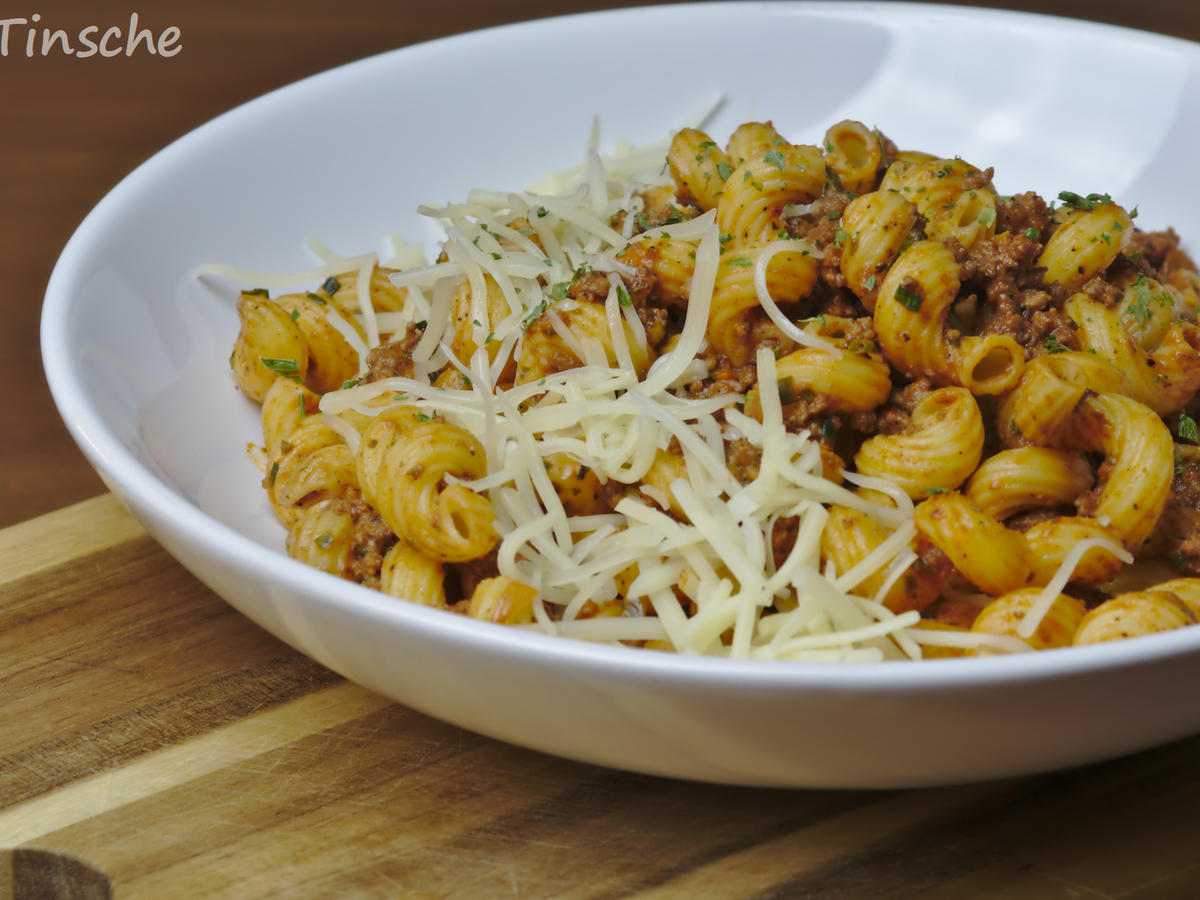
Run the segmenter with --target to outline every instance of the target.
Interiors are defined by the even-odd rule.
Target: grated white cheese
[[[337,415],[347,409],[377,415],[374,398],[390,395],[477,435],[486,452],[487,475],[464,484],[489,496],[496,516],[498,571],[536,589],[533,630],[595,641],[650,641],[679,652],[744,658],[868,661],[919,657],[924,636],[911,629],[916,613],[892,614],[878,600],[912,562],[912,502],[895,484],[839,473],[850,482],[883,494],[880,504],[825,476],[817,443],[785,428],[773,353],[761,349],[756,359],[762,422],[736,411],[734,395],[694,399],[675,391],[708,373],[702,355],[721,249],[714,211],[632,237],[608,224],[642,185],[661,183],[665,145],[600,156],[598,129],[592,129],[583,166],[518,193],[474,189],[465,203],[421,206],[418,212],[441,223],[447,236],[444,261],[425,264],[396,237],[387,262],[404,266],[389,278],[409,292],[404,311],[375,313],[368,292],[376,256],[342,257],[314,240],[308,244],[324,265],[288,276],[265,276],[230,267],[205,267],[201,273],[237,277],[272,288],[356,270],[365,343],[350,323],[333,311],[328,318],[365,360],[368,349],[417,320],[427,323],[412,353],[414,373],[330,392],[321,399],[321,412],[353,447],[360,436]],[[665,237],[698,244],[684,323],[671,350],[655,359],[641,378],[634,369],[634,358],[654,354],[638,311],[621,301],[635,272],[617,257],[629,243]],[[891,533],[880,548],[845,574],[820,571],[820,542],[830,503],[862,509]],[[610,514],[577,516],[567,511],[548,472],[548,458],[562,453],[606,481],[631,486]],[[543,313],[560,341],[584,364],[523,384],[501,384],[505,369],[520,357],[528,326]],[[599,337],[573,331],[563,319],[572,309],[560,287],[587,270],[608,274],[610,289],[602,304],[611,357]],[[783,332],[799,343],[839,352],[835,345],[796,326],[777,308],[766,286],[766,266],[774,252],[797,249],[798,241],[778,241],[762,252],[754,275],[760,303]],[[470,287],[471,336],[477,349],[470,361],[454,358],[454,296],[464,280]],[[739,436],[762,452],[756,477],[744,485],[728,470],[724,442]],[[659,452],[677,443],[687,475],[664,487],[642,483]],[[795,519],[797,539],[776,567],[773,535],[783,519]],[[431,376],[448,363],[470,380],[467,390],[432,385]],[[623,597],[627,615],[578,618],[589,602],[602,605]],[[874,572],[885,573],[885,587],[873,598],[856,596],[853,589]],[[506,309],[489,309],[488,281],[499,287]],[[636,603],[655,615],[629,615]],[[997,643],[985,635],[971,645]]]

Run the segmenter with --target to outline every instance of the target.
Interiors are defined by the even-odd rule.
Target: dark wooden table
[[[130,169],[193,126],[264,91],[359,57],[467,29],[612,5],[598,0],[454,0],[425,4],[379,0],[129,4],[64,1],[7,8],[2,17],[41,15],[40,28],[126,27],[135,8],[144,27],[180,29],[177,55],[82,59],[24,54],[24,28],[15,28],[0,62],[0,380],[7,398],[0,451],[0,885],[0,899],[40,897],[39,883],[76,884],[75,897],[201,897],[513,896],[1200,897],[1200,739],[1078,771],[966,788],[883,793],[754,791],[702,786],[622,774],[555,760],[458,731],[350,686],[262,634],[187,575],[114,504],[61,425],[42,376],[37,334],[41,296],[54,260],[80,218]],[[1094,19],[1200,40],[1200,4],[1189,0],[1022,0],[1007,6]],[[98,496],[48,519],[31,518]],[[93,876],[70,853],[101,871]]]

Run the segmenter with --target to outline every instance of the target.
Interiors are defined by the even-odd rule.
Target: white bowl
[[[379,249],[389,228],[419,240],[437,239],[413,210],[419,202],[459,200],[471,186],[515,188],[581,159],[594,114],[607,138],[659,139],[718,92],[727,97],[710,130],[722,136],[741,120],[770,117],[793,140],[816,141],[832,122],[852,117],[877,126],[899,143],[994,166],[999,190],[1104,192],[1141,209],[1143,227],[1175,225],[1196,250],[1200,223],[1194,148],[1200,144],[1200,47],[1187,42],[1075,21],[949,7],[840,3],[678,5],[569,17],[458,36],[360,61],[287,87],[226,114],[164,149],[118,185],[84,221],[65,249],[49,283],[41,328],[45,367],[59,410],[88,459],[156,539],[211,588],[263,627],[345,676],[421,711],[487,735],[562,756],[638,771],[718,782],[787,786],[900,787],[1016,775],[1129,753],[1200,730],[1200,628],[1094,647],[999,658],[851,666],[734,662],[590,645],[502,628],[387,598],[290,561],[244,446],[260,439],[257,409],[234,388],[226,363],[237,328],[232,285],[224,298],[191,275],[196,265],[217,260],[284,272],[311,264],[302,243],[310,233],[346,253]]]

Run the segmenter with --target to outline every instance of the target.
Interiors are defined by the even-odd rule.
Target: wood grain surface
[[[179,567],[108,495],[0,532],[0,900],[47,898],[336,898],[359,897],[670,898],[674,897],[1183,898],[1200,893],[1200,739],[1069,772],[968,786],[908,791],[785,791],[710,786],[604,770],[505,745],[422,716],[343,680],[285,646],[236,613]]]
[[[448,0],[438,3],[341,0],[157,2],[152,8],[79,0],[0,9],[0,18],[41,13],[41,24],[74,32],[87,25],[126,24],[134,9],[152,29],[180,28],[182,52],[171,58],[26,58],[16,45],[0,61],[0,305],[0,379],[7,388],[0,467],[0,900],[56,898],[677,897],[1185,898],[1200,895],[1200,739],[1069,772],[972,786],[905,792],[804,792],[723,788],[626,774],[542,756],[444,725],[345,682],[256,628],[187,574],[108,496],[61,424],[45,386],[36,339],[40,299],[55,258],[81,218],[121,177],[162,146],[211,117],[266,90],[372,53],[478,27],[614,5],[604,0]],[[1200,41],[1200,4],[1189,0],[1015,0],[1006,6],[1130,25]]]

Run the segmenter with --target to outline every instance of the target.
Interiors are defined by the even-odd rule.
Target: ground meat
[[[1200,531],[1183,537],[1178,542],[1169,552],[1168,557],[1172,565],[1185,575],[1191,577],[1200,577]]]
[[[921,378],[892,391],[887,402],[877,411],[878,419],[877,428],[879,433],[888,435],[908,433],[911,428],[911,412],[920,399],[936,388],[929,378]]]
[[[381,345],[369,351],[367,357],[368,373],[364,380],[370,382],[396,376],[411,377],[413,373],[412,352],[424,332],[414,324],[410,324],[402,338]]]
[[[924,612],[924,617],[954,627],[969,630],[980,612],[980,607],[966,599],[956,598],[946,598],[935,603]]]
[[[808,206],[805,214],[785,217],[783,223],[789,235],[798,238],[804,238],[817,246],[822,247],[835,241],[841,218],[845,208],[853,198],[848,192],[835,189],[828,189]]]
[[[1016,514],[1007,519],[1004,524],[1008,529],[1024,532],[1036,525],[1062,515],[1063,512],[1052,507],[1029,510]]]
[[[746,484],[752,481],[758,476],[761,459],[761,450],[753,445],[743,437],[725,441],[726,464],[730,472],[739,483]]]
[[[331,507],[334,511],[349,514],[353,520],[352,550],[344,574],[347,579],[372,587],[378,587],[383,558],[397,540],[394,534],[375,509],[368,504],[357,489],[349,489],[344,497],[332,501]]]
[[[1176,467],[1171,487],[1171,497],[1173,501],[1200,511],[1200,460],[1187,460],[1179,463]]]
[[[1052,225],[1050,210],[1044,199],[1034,192],[1027,192],[1013,196],[999,198],[996,205],[996,233],[1008,232],[1017,235],[1027,235],[1032,231],[1036,231],[1039,240],[1047,235]]]
[[[458,598],[447,597],[448,603],[456,599],[462,601],[468,601],[478,585],[482,581],[499,575],[498,564],[499,543],[489,553],[478,559],[454,565],[454,573],[456,577],[458,592]]]
[[[977,241],[969,250],[962,265],[962,277],[964,281],[980,278],[994,279],[1030,265],[1037,259],[1041,251],[1041,245],[1035,240],[1018,233],[1002,232],[994,237]]]
[[[1169,228],[1165,231],[1153,232],[1145,232],[1135,229],[1131,237],[1126,253],[1133,253],[1140,256],[1151,266],[1156,269],[1162,268],[1169,257],[1174,260],[1174,254],[1179,248],[1180,238],[1173,228]]]
[[[799,528],[799,519],[795,517],[785,517],[776,520],[771,533],[772,552],[775,568],[779,569],[785,562],[795,543]]]
[[[1095,484],[1092,490],[1080,495],[1075,502],[1077,515],[1094,518],[1100,502],[1100,496],[1109,479],[1114,463],[1106,459],[1100,466],[1098,470]]]
[[[696,399],[728,393],[743,394],[756,383],[757,372],[754,360],[757,351],[761,346],[773,350],[778,358],[789,348],[790,342],[783,338],[774,324],[755,311],[743,318],[734,328],[732,332],[746,362],[742,364],[737,363],[711,345],[698,356],[708,368],[709,376],[703,381],[693,383],[687,386],[688,394]]]
[[[608,296],[611,286],[608,276],[602,272],[588,271],[573,279],[567,290],[567,295],[576,300],[600,303],[604,303]]]
[[[1124,294],[1124,289],[1100,277],[1096,277],[1084,284],[1079,290],[1091,298],[1109,308],[1115,307],[1120,301]]]

